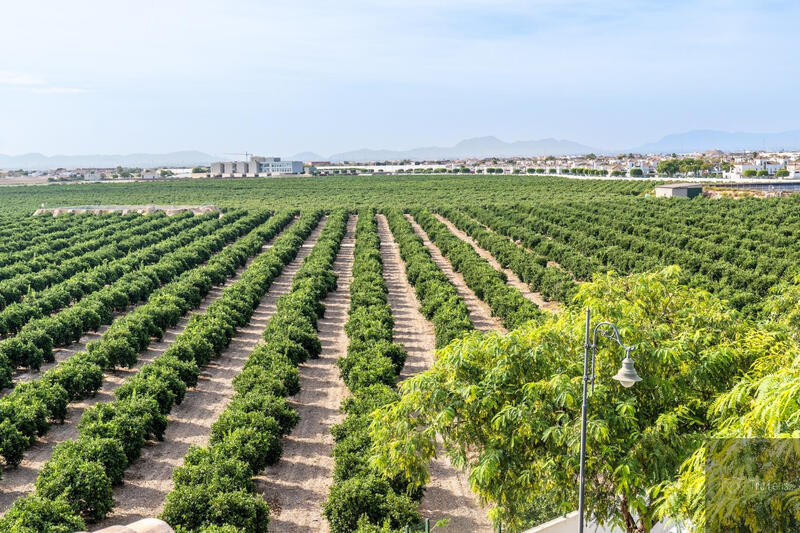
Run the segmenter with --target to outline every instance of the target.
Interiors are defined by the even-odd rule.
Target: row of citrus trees
[[[77,227],[94,228],[100,220],[105,221],[104,217],[96,217],[85,215],[67,215],[58,217],[46,216],[19,216],[6,214],[0,221],[0,266],[7,266],[12,260],[7,258],[13,254],[27,250],[42,253],[46,253],[50,248],[51,243],[62,243],[61,246],[68,246],[62,240],[72,238]]]
[[[446,225],[438,220],[428,211],[424,209],[412,210],[413,216],[457,272],[461,273],[467,286],[482,300],[490,306],[493,315],[499,317],[506,328],[512,329],[530,320],[542,318],[542,313],[534,303],[524,297],[519,290],[507,284],[507,278],[505,274],[491,266],[486,259],[482,258],[469,243],[464,242],[452,233]]]
[[[511,213],[506,217],[524,226],[561,242],[594,259],[602,265],[601,271],[612,269],[616,271],[628,273],[649,270],[672,264],[681,265],[688,282],[692,285],[714,292],[749,314],[759,311],[762,298],[792,269],[800,255],[795,242],[784,248],[776,248],[767,240],[757,250],[743,256],[729,253],[739,247],[739,243],[716,244],[716,238],[692,239],[681,245],[670,244],[671,232],[664,231],[646,236],[638,235],[632,232],[640,223],[630,215],[617,213],[599,214],[594,207],[580,208],[566,206],[558,210],[545,210],[537,206],[520,206],[519,213]],[[621,219],[630,222],[629,227],[624,230],[614,228],[614,222]],[[735,228],[741,221],[731,221],[728,225]],[[779,239],[779,226],[773,239]]]
[[[463,212],[491,230],[511,239],[537,254],[556,262],[574,276],[576,280],[583,281],[591,279],[593,272],[601,271],[603,265],[595,259],[586,256],[567,244],[548,238],[548,235],[532,230],[514,220],[513,214],[494,210],[492,206],[487,207],[477,206],[469,206],[462,209]]]
[[[263,240],[274,236],[294,216],[292,212],[278,215],[263,223],[269,212],[258,212],[217,228],[213,234],[197,238],[191,244],[163,257],[160,262],[141,271],[142,279],[150,282],[137,297],[148,301],[131,312],[115,320],[99,340],[88,343],[86,351],[75,354],[46,372],[38,379],[18,386],[0,400],[0,453],[7,465],[19,464],[24,452],[38,436],[46,435],[51,420],[64,420],[68,403],[93,395],[101,386],[104,372],[122,366],[132,366],[154,337],[159,337],[184,314],[197,305],[214,284],[220,283],[260,249]],[[221,251],[224,246],[249,232],[250,234]],[[207,264],[196,266],[207,259]]]
[[[380,475],[368,462],[371,440],[369,436],[370,415],[375,408],[395,401],[399,398],[393,387],[406,359],[406,353],[402,346],[393,343],[394,320],[387,299],[388,291],[384,277],[376,219],[373,210],[361,210],[358,218],[348,321],[345,327],[349,342],[346,356],[338,360],[341,377],[353,395],[342,402],[341,409],[346,415],[345,421],[331,429],[334,439],[334,484],[324,508],[324,512],[334,533],[365,532],[386,522],[395,528],[419,521],[415,499],[421,497],[421,490],[410,494],[404,484]]]
[[[180,530],[209,530],[267,531],[269,508],[261,495],[254,494],[253,477],[266,466],[278,462],[282,452],[281,438],[298,423],[298,415],[285,399],[299,391],[298,364],[320,355],[321,347],[317,331],[317,321],[324,313],[323,298],[336,287],[337,277],[332,267],[347,229],[348,212],[339,210],[331,213],[318,241],[294,277],[290,291],[278,299],[275,312],[264,331],[263,340],[250,354],[242,372],[234,380],[234,397],[212,427],[209,446],[191,448],[183,465],[173,473],[174,489],[167,497],[162,519]]]
[[[424,316],[433,323],[437,348],[445,346],[455,339],[475,329],[465,303],[459,296],[455,287],[434,262],[429,251],[415,232],[411,224],[398,209],[389,209],[384,212],[391,231],[398,245],[400,254],[406,266],[406,272],[409,283],[414,286],[420,305],[420,309]]]
[[[53,347],[67,345],[80,339],[81,335],[111,321],[114,311],[123,311],[129,303],[140,301],[149,287],[155,288],[176,266],[161,262],[167,256],[183,265],[188,259],[181,257],[182,249],[193,244],[195,240],[206,236],[239,219],[244,213],[232,214],[230,219],[186,220],[155,234],[156,239],[148,246],[119,259],[80,274],[77,279],[63,282],[73,287],[57,297],[65,305],[75,302],[59,311],[48,303],[46,312],[38,306],[38,299],[27,301],[19,307],[15,304],[0,312],[0,319],[7,325],[13,321],[17,334],[0,341],[0,385],[8,387],[11,383],[12,369],[22,367],[38,369],[43,361],[53,361]],[[46,292],[63,290],[58,287],[53,287]],[[16,309],[21,313],[14,316]]]
[[[86,220],[83,224],[73,225],[64,237],[49,239],[43,243],[27,246],[20,250],[0,254],[0,280],[6,280],[13,277],[33,273],[56,266],[64,262],[105,246],[120,229],[136,228],[152,218],[137,215],[100,215]]]
[[[8,263],[0,269],[0,307],[4,307],[20,300],[26,296],[69,278],[75,274],[119,257],[128,252],[130,247],[137,244],[137,237],[141,237],[177,221],[164,216],[152,217],[139,216],[135,218],[100,219],[103,223],[94,228],[83,225],[74,228],[73,234],[66,238],[52,242],[50,246],[43,250],[46,245],[29,248],[6,256]],[[68,241],[70,246],[61,248],[58,241]],[[182,220],[188,218],[184,215],[179,217]]]
[[[212,220],[208,215],[198,217],[181,217],[178,221],[164,217],[153,220],[141,227],[134,228],[129,232],[124,230],[118,237],[120,242],[106,247],[100,251],[91,252],[82,258],[77,258],[37,273],[17,277],[0,282],[0,295],[6,304],[0,313],[0,335],[14,334],[31,319],[46,316],[96,290],[109,280],[136,267],[135,259],[147,260],[145,250],[204,221]]]
[[[566,302],[570,300],[577,288],[577,284],[569,273],[554,266],[548,266],[547,257],[515,244],[507,238],[488,230],[482,225],[462,212],[452,208],[442,208],[437,210],[459,229],[467,233],[482,248],[489,251],[492,255],[504,268],[508,268],[512,271],[534,291],[541,293],[546,299]]]
[[[38,476],[35,494],[17,500],[0,523],[1,527],[11,529],[17,525],[35,523],[44,530],[57,527],[72,528],[83,527],[82,519],[96,520],[106,515],[113,508],[113,486],[121,483],[125,468],[139,456],[146,439],[162,439],[167,423],[166,416],[174,404],[180,402],[187,387],[195,385],[200,369],[226,348],[237,328],[247,323],[252,312],[273,281],[297,253],[303,241],[317,224],[321,213],[307,213],[281,236],[270,249],[257,257],[248,267],[239,280],[226,289],[203,313],[194,315],[185,328],[165,352],[143,368],[115,391],[116,399],[85,410],[79,424],[80,438],[58,445]],[[258,233],[249,244],[257,250],[261,249],[267,233]]]

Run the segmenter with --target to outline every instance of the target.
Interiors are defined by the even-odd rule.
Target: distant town
[[[449,174],[530,175],[632,179],[748,180],[773,179],[800,180],[800,152],[735,152],[707,151],[702,153],[672,154],[637,154],[599,155],[593,154],[561,156],[474,158],[428,161],[413,161],[409,160],[362,162],[296,161],[252,155],[240,161],[219,161],[210,165],[187,168],[134,168],[118,166],[113,168],[61,168],[46,170],[0,170],[0,184],[145,181],[182,179],[354,175]]]

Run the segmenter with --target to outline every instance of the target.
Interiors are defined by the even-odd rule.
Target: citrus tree
[[[755,356],[738,342],[749,330],[741,316],[709,293],[679,285],[680,269],[671,267],[658,272],[621,277],[610,272],[582,285],[573,303],[559,315],[539,324],[531,323],[505,336],[472,334],[440,350],[432,369],[402,383],[400,400],[376,412],[371,428],[374,444],[372,462],[390,477],[402,475],[420,486],[428,481],[427,465],[436,452],[437,435],[441,436],[443,448],[455,465],[468,469],[472,490],[485,502],[493,505],[489,515],[513,531],[577,508],[585,306],[590,306],[597,321],[610,320],[618,326],[624,343],[636,346],[634,357],[642,381],[628,390],[609,378],[618,371],[623,354],[616,344],[600,341],[596,359],[597,381],[589,401],[586,502],[588,515],[597,522],[616,525],[628,532],[648,532],[655,521],[660,487],[675,476],[681,463],[699,446],[710,425],[708,407],[720,392],[729,389]]]

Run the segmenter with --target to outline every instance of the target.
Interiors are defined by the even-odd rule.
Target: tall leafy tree
[[[372,425],[374,464],[389,476],[403,475],[420,486],[428,481],[427,465],[436,452],[436,436],[441,435],[445,451],[456,465],[469,469],[471,487],[482,500],[493,505],[489,516],[513,530],[575,509],[577,502],[585,306],[591,306],[596,321],[609,320],[617,324],[625,344],[635,345],[636,368],[644,380],[628,390],[609,378],[617,372],[623,353],[612,341],[599,342],[596,364],[598,378],[590,399],[587,444],[587,511],[598,522],[617,525],[627,532],[648,532],[655,522],[660,488],[674,477],[681,463],[698,447],[710,427],[708,407],[716,396],[730,387],[755,356],[740,341],[749,329],[738,313],[707,292],[679,285],[680,270],[673,266],[658,272],[621,277],[610,272],[582,285],[571,307],[541,324],[529,324],[505,336],[472,334],[440,351],[432,369],[402,383],[400,400],[378,411]]]
[[[660,514],[686,519],[693,529],[713,531],[795,531],[800,525],[800,501],[797,484],[800,477],[800,401],[800,276],[793,283],[779,286],[765,304],[764,321],[743,340],[751,351],[760,354],[748,371],[730,390],[720,395],[711,406],[711,413],[714,418],[714,429],[708,444],[697,449],[682,467],[679,479],[665,489]],[[788,491],[785,486],[772,490],[776,483],[787,481],[791,486]],[[723,483],[727,479],[736,479],[736,483]]]

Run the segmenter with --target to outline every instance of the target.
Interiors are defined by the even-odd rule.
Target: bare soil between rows
[[[525,298],[537,305],[540,309],[555,312],[561,312],[561,303],[556,301],[547,301],[540,293],[532,291],[529,286],[518,277],[511,269],[503,267],[490,252],[481,247],[474,239],[467,234],[456,227],[451,221],[440,215],[436,214],[434,216],[441,222],[445,224],[452,233],[461,240],[471,245],[476,252],[483,258],[487,260],[492,267],[505,273],[508,280],[507,283],[521,292]]]
[[[466,283],[462,275],[454,270],[448,259],[444,257],[438,247],[431,241],[422,227],[414,220],[412,216],[407,214],[406,216],[417,235],[422,239],[423,243],[430,252],[434,262],[444,273],[455,287],[458,294],[466,304],[471,319],[476,329],[482,332],[497,331],[501,333],[507,333],[499,317],[492,316],[490,307],[476,296]]]
[[[403,344],[409,355],[399,378],[405,379],[429,368],[433,364],[435,355],[435,338],[433,326],[420,312],[414,288],[409,284],[402,259],[384,215],[378,215],[378,222],[384,273],[388,288],[388,299],[395,321],[394,336],[396,342]],[[453,467],[439,445],[436,457],[428,468],[431,478],[418,508],[423,517],[430,518],[433,523],[444,518],[449,518],[450,522],[440,530],[446,533],[492,531],[492,526],[487,517],[487,510],[480,505],[470,488],[466,473]]]
[[[208,364],[200,374],[197,387],[189,390],[181,404],[174,407],[168,418],[168,424],[163,441],[150,443],[143,448],[141,457],[128,468],[121,486],[114,490],[115,508],[110,516],[93,526],[92,530],[115,525],[127,524],[143,518],[156,517],[162,510],[165,496],[173,489],[172,476],[173,469],[183,464],[183,459],[190,446],[208,444],[211,426],[223,411],[234,392],[232,384],[233,378],[238,375],[252,350],[262,341],[262,334],[269,320],[275,312],[278,298],[289,291],[294,276],[318,239],[324,225],[324,219],[306,240],[296,256],[274,281],[254,312],[248,325],[237,330],[228,347],[219,357]],[[218,289],[214,297],[220,297],[222,290]],[[242,277],[243,268],[236,278]],[[234,283],[234,278],[225,285]]]
[[[331,455],[334,443],[330,428],[343,420],[344,416],[338,407],[349,392],[340,377],[336,361],[345,355],[349,342],[344,327],[348,317],[354,253],[356,217],[352,216],[348,219],[347,231],[332,268],[338,276],[336,289],[324,298],[325,314],[318,322],[318,332],[322,348],[320,356],[300,365],[300,392],[288,400],[300,416],[300,423],[283,440],[283,456],[277,464],[268,468],[256,478],[257,491],[263,494],[272,509],[268,531],[282,532],[329,531],[329,525],[322,512],[333,478],[334,461]]]

